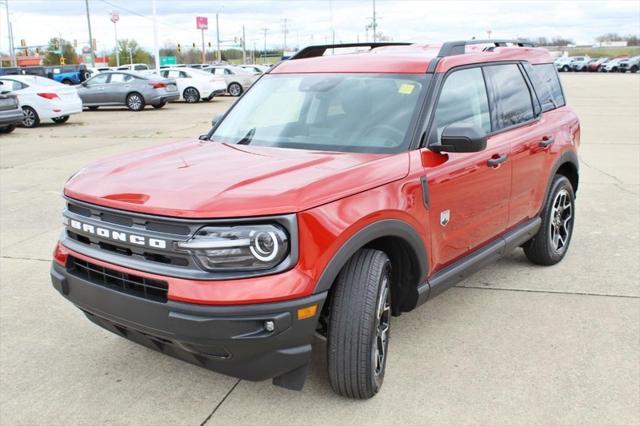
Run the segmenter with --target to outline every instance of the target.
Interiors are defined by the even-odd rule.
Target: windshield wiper
[[[255,126],[254,128],[250,129],[246,135],[243,138],[236,142],[236,144],[241,145],[249,145],[251,142],[256,131],[256,130]]]

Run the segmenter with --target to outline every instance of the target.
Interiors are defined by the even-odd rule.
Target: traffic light
[[[211,48],[212,46],[210,40],[208,43],[208,47]]]
[[[177,45],[177,53],[180,53],[181,51],[181,46],[179,42]]]
[[[60,59],[60,65],[64,65],[66,64],[66,60],[64,56],[61,56]]]
[[[40,52],[40,48],[38,47],[36,47],[36,52],[39,56]]]
[[[195,41],[193,44],[192,42],[192,47],[195,48],[196,46]]]

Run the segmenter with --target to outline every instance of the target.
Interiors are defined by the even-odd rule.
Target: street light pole
[[[216,41],[217,57],[217,61],[220,62],[221,60],[220,42],[219,27],[219,15],[220,14],[216,13]]]
[[[85,4],[87,20],[89,36],[89,42],[91,59],[91,63],[92,67],[95,67],[95,54],[94,50],[92,33],[91,26],[89,7],[89,5],[88,0],[85,0]]]
[[[5,0],[7,27],[9,42],[9,46],[12,63],[12,66],[15,67],[17,66],[16,55],[15,55],[13,35],[12,26],[10,21],[8,0]]]
[[[266,52],[267,48],[266,46],[267,34],[268,28],[263,28],[264,36],[264,40],[263,59],[263,64],[267,63],[266,62]]]
[[[116,64],[119,68],[120,64],[119,53],[118,44],[117,29],[117,25],[116,25],[119,19],[119,15],[117,11],[112,11],[110,20],[112,21],[114,25],[115,47]]]
[[[154,44],[155,60],[155,65],[156,73],[159,74],[160,66],[160,53],[158,41],[157,21],[156,14],[156,0],[152,0],[152,4],[153,26]]]

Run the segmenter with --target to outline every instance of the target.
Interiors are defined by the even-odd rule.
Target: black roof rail
[[[288,60],[302,59],[323,56],[327,49],[360,47],[370,47],[370,49],[387,46],[398,46],[409,45],[413,43],[401,42],[373,42],[371,43],[351,43],[339,44],[317,45],[308,46],[302,49],[292,56]]]
[[[496,47],[502,47],[511,44],[521,47],[535,47],[534,43],[528,41],[518,40],[510,40],[505,39],[501,40],[471,40],[453,41],[445,42],[442,46],[437,56],[442,57],[457,55],[465,53],[465,48],[467,45],[482,44],[492,44]]]

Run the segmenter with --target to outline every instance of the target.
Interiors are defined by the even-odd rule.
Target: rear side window
[[[495,124],[494,130],[499,130],[526,122],[534,118],[534,113],[532,100],[529,88],[517,64],[508,64],[506,65],[492,65],[484,68],[488,86],[492,95],[492,117]]]
[[[445,81],[438,102],[435,113],[435,122],[439,141],[444,128],[454,123],[471,123],[483,129],[488,133],[491,132],[491,125],[487,95],[482,70],[478,68],[471,68],[452,72]]]
[[[555,66],[552,64],[538,64],[527,68],[532,70],[531,75],[537,93],[544,112],[566,105],[561,85]]]

